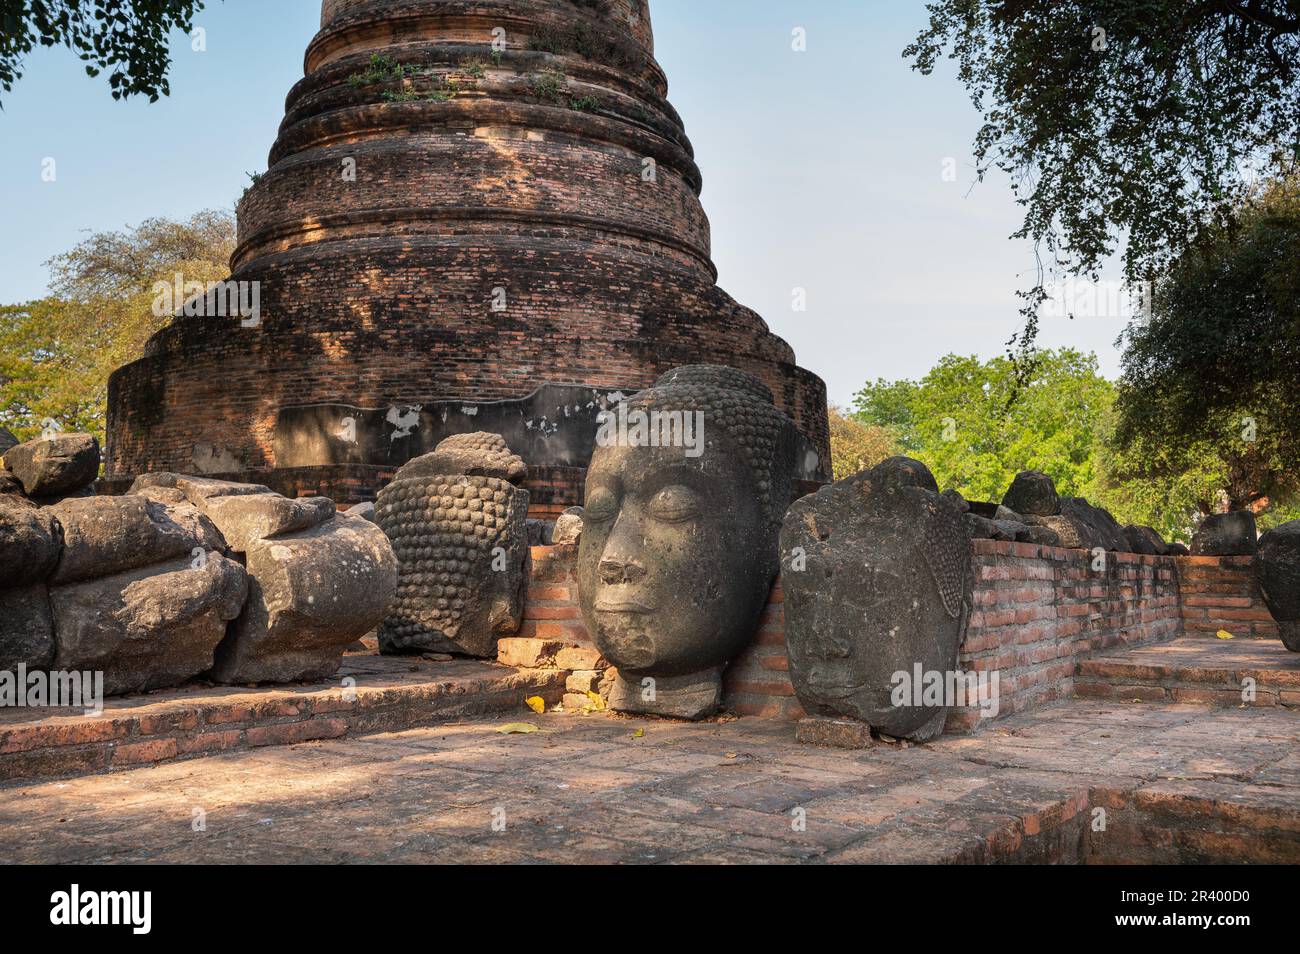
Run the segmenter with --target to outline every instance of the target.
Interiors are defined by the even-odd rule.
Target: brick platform
[[[467,660],[431,662],[416,658],[356,654],[347,656],[336,682],[311,686],[250,689],[199,685],[150,694],[107,699],[103,716],[67,715],[52,709],[0,709],[0,780],[41,778],[88,773],[234,750],[439,724],[493,712],[528,713],[523,700],[534,695],[558,704],[565,689],[565,673],[552,670],[518,670]]]
[[[688,725],[608,716],[528,716],[541,732],[503,736],[500,719],[244,751],[55,783],[0,787],[0,855],[7,863],[349,863],[734,863],[847,862],[930,863],[1300,862],[1300,720],[1281,710],[1073,701],[1012,717],[989,731],[908,747],[879,744],[860,752],[799,745],[792,724],[762,718]]]
[[[1166,644],[1135,649],[1079,661],[1074,690],[1077,696],[1101,699],[1188,702],[1233,707],[1246,706],[1300,708],[1300,654],[1288,652],[1279,641],[1252,639],[1226,641],[1185,638]],[[1253,698],[1246,697],[1247,680],[1253,681]]]

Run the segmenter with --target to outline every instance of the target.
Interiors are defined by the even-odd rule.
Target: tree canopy
[[[131,229],[93,234],[75,247],[46,263],[51,273],[50,296],[37,301],[0,307],[0,423],[25,440],[37,434],[50,419],[62,430],[83,430],[103,436],[108,377],[115,369],[141,355],[148,338],[171,319],[154,313],[154,282],[172,283],[178,272],[188,281],[205,283],[225,278],[235,241],[234,217],[227,211],[206,211],[182,222],[152,218]]]
[[[1026,327],[1010,344],[1021,357],[1032,355],[1039,307],[1048,298],[1044,268],[1095,279],[1103,263],[1123,245],[1124,272],[1134,287],[1153,279],[1207,230],[1221,225],[1260,176],[1283,176],[1300,160],[1300,0],[938,0],[928,4],[929,24],[904,53],[921,73],[931,73],[946,53],[984,119],[973,146],[980,179],[993,167],[1005,170],[1026,216],[1016,236],[1033,240],[1042,264],[1035,287],[1024,291]]]
[[[839,408],[829,407],[829,432],[833,480],[839,480],[874,466],[895,453],[895,442],[893,433],[886,427],[865,423],[857,418],[845,415]]]
[[[109,83],[114,100],[140,94],[154,101],[170,92],[167,76],[170,67],[169,34],[175,28],[189,33],[194,13],[202,9],[204,0],[0,0],[0,85],[7,94],[22,75],[22,60],[37,45],[49,47],[61,44],[72,50],[86,64],[85,70],[92,78],[109,69]]]
[[[1098,372],[1095,356],[1068,349],[1040,353],[1035,376],[1023,390],[1022,397],[1008,408],[1008,397],[1017,384],[1014,363],[1001,357],[984,362],[973,356],[946,355],[921,381],[878,381],[859,392],[854,399],[855,416],[863,422],[888,428],[896,435],[901,452],[922,460],[932,469],[942,489],[956,489],[975,500],[999,500],[1019,470],[1038,469],[1052,476],[1062,494],[1083,494],[1094,480],[1094,453],[1102,420],[1113,399],[1113,388]]]
[[[1205,233],[1197,244],[1183,253],[1156,287],[1150,321],[1134,323],[1126,332],[1116,434],[1118,475],[1168,481],[1202,466],[1206,458],[1220,463],[1227,506],[1236,509],[1289,500],[1300,490],[1300,177],[1269,184],[1240,206],[1232,220]],[[1213,498],[1198,501],[1206,513],[1217,505]]]

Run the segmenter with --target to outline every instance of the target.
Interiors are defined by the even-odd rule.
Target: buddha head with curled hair
[[[671,371],[606,414],[587,476],[584,525],[579,557],[579,585],[583,613],[596,644],[623,677],[688,675],[720,667],[743,651],[754,632],[779,566],[778,533],[790,497],[795,455],[795,429],[789,418],[775,407],[770,390],[755,377],[727,366],[686,366]]]

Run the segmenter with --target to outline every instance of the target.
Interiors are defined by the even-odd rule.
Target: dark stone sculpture
[[[383,653],[428,652],[453,653],[493,659],[497,653],[497,640],[516,632],[521,622],[528,552],[527,515],[530,494],[518,486],[527,474],[525,464],[498,434],[477,433],[450,436],[432,453],[417,458],[400,469],[391,483],[379,493],[375,519],[390,539],[400,565],[397,598],[378,635]]]
[[[702,718],[719,704],[721,668],[741,651],[753,635],[779,566],[778,537],[781,517],[790,498],[796,443],[791,420],[775,407],[770,390],[752,375],[723,366],[689,366],[675,369],[615,409],[603,425],[588,477],[578,569],[582,613],[599,650],[619,671],[609,704],[616,709],[685,718]],[[676,422],[679,440],[663,439]]]
[[[45,581],[53,571],[60,558],[62,543],[62,528],[47,509],[39,508],[22,497],[6,495],[0,497],[0,588],[18,587]]]
[[[1246,510],[1207,515],[1194,535],[1191,546],[1191,555],[1202,556],[1254,555],[1257,548],[1257,529],[1254,514]]]
[[[1049,476],[1039,471],[1030,471],[1018,472],[1001,503],[1009,509],[1023,515],[1049,517],[1061,513],[1061,502],[1053,481]]]
[[[1278,625],[1283,643],[1291,652],[1300,652],[1300,521],[1292,521],[1268,531],[1259,538],[1254,564],[1254,569],[1265,602]]]
[[[941,732],[948,710],[945,704],[916,704],[910,691],[898,702],[896,673],[954,674],[971,602],[970,542],[960,510],[951,501],[917,483],[898,480],[898,468],[880,467],[838,482],[792,504],[781,531],[786,623],[791,678],[801,704],[810,715],[852,717],[887,735],[923,741]]]

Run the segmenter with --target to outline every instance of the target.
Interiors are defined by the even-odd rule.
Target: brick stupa
[[[239,317],[179,317],[150,341],[145,357],[117,371],[110,384],[107,470],[110,485],[149,470],[197,471],[272,484],[283,493],[325,493],[343,502],[371,497],[401,464],[459,430],[501,432],[531,466],[529,486],[543,510],[577,502],[598,411],[620,392],[640,389],[674,366],[704,363],[729,364],[761,377],[807,438],[801,477],[818,477],[829,459],[824,384],[797,365],[790,347],[716,285],[708,221],[700,203],[701,175],[655,56],[647,0],[324,0],[321,29],[306,51],[305,78],[293,88],[267,170],[240,201],[232,281],[260,283],[260,324],[245,328]]]

